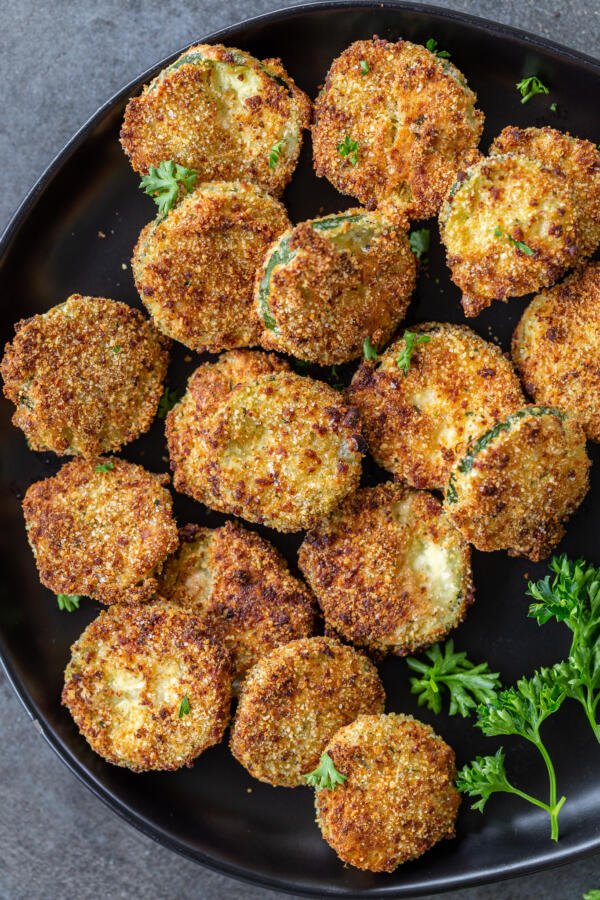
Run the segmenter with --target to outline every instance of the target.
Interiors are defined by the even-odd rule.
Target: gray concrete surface
[[[0,116],[0,228],[51,159],[86,118],[115,91],[149,65],[188,42],[241,19],[292,3],[281,0],[247,0],[243,5],[207,0],[85,0],[76,3],[65,0],[3,0],[0,34],[0,83],[2,87],[2,112]],[[234,900],[257,900],[278,895],[244,885],[202,869],[147,840],[117,818],[72,777],[34,729],[5,680],[0,677],[0,900],[45,900],[113,898],[198,898]],[[454,0],[448,6],[521,27],[594,55],[600,48],[600,5],[597,0],[574,0],[568,5],[558,0]],[[600,856],[553,871],[502,884],[445,895],[452,900],[577,900],[587,888],[600,887]]]

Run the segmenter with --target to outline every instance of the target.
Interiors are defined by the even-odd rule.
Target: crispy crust
[[[479,550],[490,551],[505,549],[511,556],[524,556],[535,562],[547,557],[564,534],[564,523],[582,502],[589,488],[589,470],[591,463],[586,453],[585,436],[581,427],[575,420],[551,408],[529,406],[511,416],[472,444],[467,455],[453,467],[443,505],[462,535]]]
[[[490,155],[513,153],[536,159],[549,169],[564,172],[572,188],[580,218],[580,235],[579,256],[584,258],[593,254],[600,241],[600,152],[597,146],[589,141],[575,138],[570,135],[549,127],[523,129],[508,125],[490,146]]]
[[[277,786],[293,787],[305,784],[304,776],[318,765],[321,753],[337,729],[354,720],[359,714],[383,712],[385,694],[375,666],[361,654],[331,638],[315,637],[295,641],[275,650],[252,669],[245,680],[231,731],[230,748],[236,759],[258,780]]]
[[[267,248],[289,225],[289,218],[282,204],[253,184],[219,182],[201,185],[179,203],[161,223],[151,222],[142,231],[134,251],[132,269],[139,294],[160,330],[197,352],[216,352],[226,349],[257,344],[261,328],[253,306],[253,288],[256,272]]]
[[[143,174],[166,158],[198,171],[200,181],[231,180],[242,179],[260,184],[268,192],[278,196],[289,181],[295,168],[302,144],[302,132],[310,126],[311,101],[295,84],[278,59],[258,60],[243,51],[218,45],[196,45],[191,47],[144,88],[141,95],[130,100],[126,109],[120,137],[122,145],[135,171]],[[270,151],[282,140],[283,149],[272,168],[269,164]]]
[[[424,219],[436,214],[458,170],[478,157],[476,149],[483,127],[484,114],[475,108],[476,96],[468,87],[462,74],[448,61],[440,59],[421,46],[400,40],[394,43],[375,38],[353,43],[332,63],[323,88],[316,101],[313,129],[314,164],[317,175],[327,177],[337,189],[356,198],[369,209],[378,207],[388,215],[397,218]],[[354,166],[349,156],[342,157],[337,147],[347,136],[358,143],[358,159]],[[362,60],[370,67],[366,74],[361,73]]]
[[[575,264],[581,249],[579,212],[570,183],[561,170],[550,171],[537,159],[508,154],[484,159],[459,174],[440,211],[440,236],[445,246],[452,279],[463,292],[462,305],[467,316],[474,316],[490,305],[494,299],[504,301],[550,285]],[[518,242],[527,246],[528,250],[518,246]]]
[[[156,574],[165,559],[178,545],[177,529],[172,514],[171,496],[166,487],[168,476],[149,473],[141,466],[116,458],[99,457],[92,460],[77,459],[64,465],[55,476],[32,484],[26,492],[23,507],[29,541],[35,556],[41,582],[55,593],[80,594],[92,597],[104,603],[138,603],[151,597],[157,586]],[[97,465],[113,467],[106,471],[97,471]]]
[[[135,771],[172,770],[191,765],[199,754],[222,739],[229,720],[231,693],[231,675],[227,654],[207,641],[194,615],[164,604],[148,604],[140,607],[118,606],[102,612],[87,628],[71,648],[71,659],[66,669],[62,700],[93,750],[109,762]],[[190,713],[179,716],[180,704],[187,695]]]
[[[156,331],[140,312],[123,303],[103,298],[86,297],[76,294],[44,314],[20,321],[15,326],[15,339],[6,345],[1,367],[5,396],[18,407],[11,421],[25,433],[30,448],[39,451],[51,450],[59,454],[94,456],[104,452],[115,451],[148,430],[155,415],[167,367],[170,342]]]
[[[329,216],[301,223],[288,231],[270,248],[256,277],[255,298],[257,314],[261,316],[263,304],[263,281],[268,280],[268,322],[273,321],[273,328],[265,327],[260,342],[265,347],[286,352],[306,361],[327,365],[345,362],[361,355],[364,338],[369,336],[374,346],[381,346],[388,341],[405,314],[416,281],[416,263],[404,232],[390,225],[378,214],[355,208],[337,216]],[[273,253],[279,252],[286,245],[293,257],[287,264],[277,265],[267,274],[272,266]],[[337,229],[317,230],[319,224],[339,219],[341,223]]]
[[[326,748],[337,770],[346,776],[346,781],[332,790],[322,789],[315,794],[317,821],[325,839],[343,861],[361,869],[377,872],[393,872],[398,865],[422,855],[441,839],[454,837],[456,816],[460,805],[460,795],[453,783],[456,773],[454,752],[430,727],[406,715],[390,714],[377,716],[362,716],[336,733]]]
[[[441,639],[462,620],[473,599],[473,586],[469,547],[443,511],[440,501],[431,494],[414,491],[400,484],[387,483],[371,488],[363,488],[345,500],[333,514],[308,533],[299,553],[300,568],[318,598],[327,626],[344,638],[379,654],[406,655]]]
[[[176,488],[211,507],[281,531],[297,531],[309,527],[332,509],[358,485],[364,442],[357,430],[358,412],[343,402],[339,394],[326,384],[285,371],[261,376],[236,385],[218,405],[212,402],[206,412],[194,391],[188,392],[167,418],[167,439]]]
[[[555,405],[565,410],[581,423],[588,439],[600,442],[600,363],[598,355],[600,344],[600,262],[592,262],[585,268],[572,275],[561,284],[535,297],[524,313],[513,335],[512,355],[527,391],[536,403]]]
[[[348,401],[359,408],[363,432],[371,452],[378,464],[412,486],[423,489],[444,489],[454,460],[463,453],[469,441],[525,402],[517,377],[510,363],[496,345],[487,342],[464,325],[425,323],[410,330],[430,337],[429,342],[415,346],[407,376],[395,362],[406,346],[403,338],[392,344],[378,362],[365,361],[357,371],[347,391]]]
[[[285,560],[270,543],[236,523],[228,522],[219,529],[209,529],[187,524],[180,532],[181,544],[177,553],[166,562],[157,590],[168,601],[189,610],[199,617],[203,627],[212,638],[231,652],[237,681],[241,682],[252,666],[276,647],[312,634],[314,622],[314,598],[305,585],[291,575]]]

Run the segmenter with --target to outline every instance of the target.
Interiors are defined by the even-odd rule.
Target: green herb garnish
[[[108,460],[107,462],[99,464],[95,466],[95,472],[106,472],[111,471],[115,468],[114,462]]]
[[[332,365],[330,372],[330,386],[337,390],[341,390],[346,386],[340,376],[339,367],[336,365]]]
[[[274,169],[276,166],[282,154],[284,142],[281,140],[274,144],[271,148],[269,152],[268,163],[270,169]]]
[[[360,71],[362,75],[364,75],[368,74],[370,70],[368,61],[363,59],[361,60],[360,61]]]
[[[429,38],[426,42],[425,46],[430,52],[434,53],[437,57],[445,59],[450,59],[450,53],[444,50],[437,50],[438,42],[433,38]]]
[[[171,160],[161,161],[158,167],[150,167],[148,174],[142,177],[140,184],[146,194],[152,196],[158,207],[158,222],[162,221],[177,202],[181,189],[185,193],[189,193],[193,188],[198,176],[198,172],[175,163]]]
[[[418,705],[424,705],[435,713],[441,712],[443,695],[447,692],[450,700],[448,711],[450,715],[459,715],[466,717],[481,704],[493,698],[500,685],[499,673],[492,672],[486,662],[475,665],[469,660],[464,652],[454,652],[454,641],[449,639],[443,647],[438,643],[424,652],[430,663],[410,656],[405,660],[411,670],[417,672],[419,676],[410,678],[411,693],[418,695]]]
[[[159,401],[157,414],[160,419],[165,419],[168,414],[178,401],[178,395],[176,390],[173,390],[166,386],[162,395]]]
[[[600,900],[600,889],[593,889],[588,891],[583,895],[582,900]]]
[[[333,760],[327,752],[323,752],[321,756],[319,764],[317,768],[304,776],[308,786],[315,787],[317,791],[325,788],[330,790],[335,788],[339,784],[343,784],[348,778],[336,770]]]
[[[363,355],[365,360],[379,360],[379,356],[376,349],[372,344],[370,339],[367,335],[363,342]]]
[[[81,597],[81,595],[63,594],[57,594],[57,600],[58,608],[63,611],[72,612],[79,608]]]
[[[118,345],[116,345],[112,347],[112,352],[115,354],[119,354],[121,351],[121,347]]]
[[[499,225],[494,229],[494,237],[504,237],[508,242],[510,244],[529,256],[533,256],[534,252],[528,245],[521,241],[515,239],[509,234],[503,232]]]
[[[410,233],[409,240],[410,248],[411,250],[419,260],[424,259],[430,248],[430,228],[421,228]]]
[[[532,97],[538,94],[548,94],[549,90],[540,80],[537,76],[532,76],[521,80],[518,84],[516,84],[517,89],[521,94],[521,103],[524,104],[528,102]]]
[[[557,111],[557,104],[558,103],[555,102],[551,103],[549,109],[554,113],[558,112]]]
[[[190,711],[190,707],[189,700],[187,693],[185,693],[183,698],[179,707],[178,716],[181,719],[185,715],[189,715]]]
[[[412,355],[416,347],[431,340],[430,336],[426,334],[419,334],[406,330],[403,336],[405,347],[396,359],[396,364],[403,372],[406,378],[408,374],[411,364]]]
[[[600,569],[580,559],[573,561],[564,555],[552,559],[549,567],[554,577],[548,575],[540,581],[529,583],[527,592],[534,600],[529,609],[529,615],[542,625],[553,619],[566,625],[573,635],[567,659],[554,666],[555,679],[567,696],[580,702],[596,738],[600,743],[600,724],[598,717],[600,698]]]
[[[341,157],[346,158],[354,166],[356,166],[358,161],[359,146],[357,141],[353,140],[347,133],[342,142],[338,143],[337,148]]]

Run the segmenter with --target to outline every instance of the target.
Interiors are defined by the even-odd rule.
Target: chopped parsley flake
[[[368,62],[366,60],[362,59],[361,61],[360,59],[360,71],[362,75],[367,75],[370,70]]]
[[[515,239],[509,234],[503,232],[499,225],[494,229],[494,236],[499,238],[504,237],[508,242],[510,244],[529,256],[532,256],[534,253],[533,249],[523,242]]]
[[[521,94],[521,103],[524,104],[528,102],[532,97],[538,94],[549,94],[549,89],[541,81],[537,76],[532,76],[521,80],[522,81],[516,84],[517,89]]]
[[[183,698],[179,707],[178,716],[181,719],[185,715],[190,715],[190,708],[189,699],[187,693],[186,693]]]
[[[342,142],[338,143],[337,147],[340,157],[347,158],[351,165],[356,166],[358,161],[359,146],[357,141],[353,140],[347,133]]]
[[[63,611],[71,612],[79,608],[81,597],[81,595],[61,594],[57,594],[57,601],[59,609]]]
[[[106,472],[114,470],[114,462],[108,460],[107,462],[96,465],[95,470],[97,472]]]
[[[437,50],[438,45],[437,41],[433,38],[429,38],[425,45],[427,50],[435,54],[438,58],[449,59],[450,57],[450,53],[444,50]]]
[[[405,377],[407,376],[409,371],[413,352],[418,345],[426,343],[431,340],[430,336],[426,334],[419,334],[406,330],[403,337],[406,346],[396,359],[396,363],[403,372]]]
[[[282,154],[283,150],[283,140],[280,140],[273,145],[270,150],[268,160],[270,170],[275,168]]]

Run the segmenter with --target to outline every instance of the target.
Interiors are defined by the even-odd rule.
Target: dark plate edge
[[[316,897],[346,897],[350,898],[420,896],[431,893],[439,893],[517,877],[560,866],[597,853],[600,849],[600,835],[575,850],[558,850],[527,862],[495,868],[472,875],[468,873],[451,881],[429,881],[409,887],[410,894],[401,886],[379,887],[367,891],[353,892],[335,888],[324,891],[308,886],[286,884],[278,879],[252,874],[231,864],[188,851],[162,830],[115,798],[77,759],[38,715],[35,702],[20,680],[10,661],[4,638],[0,633],[0,664],[9,682],[34,725],[67,768],[99,799],[126,822],[151,839],[184,857],[215,871],[249,884],[257,885],[284,893]],[[294,17],[297,13],[341,8],[350,9],[402,9],[432,15],[543,50],[588,69],[600,77],[600,61],[579,51],[508,25],[439,6],[398,0],[324,0],[310,3],[301,3],[240,21],[217,31],[194,39],[129,82],[96,110],[57,154],[18,206],[0,237],[0,267],[10,249],[12,242],[38,198],[44,192],[60,169],[73,155],[106,113],[175,58],[192,42],[222,42],[243,26],[253,26]]]

